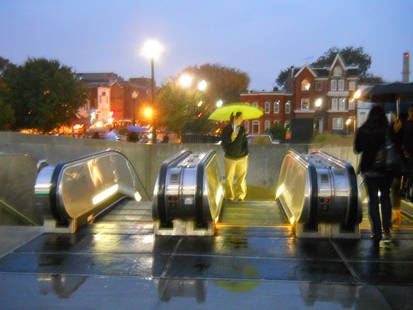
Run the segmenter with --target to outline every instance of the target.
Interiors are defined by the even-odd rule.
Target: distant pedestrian
[[[413,104],[409,106],[407,119],[403,127],[403,132],[402,147],[406,161],[407,194],[408,194],[410,200],[413,200]]]
[[[232,112],[230,119],[230,123],[225,127],[221,136],[222,140],[222,144],[225,154],[224,162],[225,164],[225,199],[232,201],[236,199],[242,202],[245,198],[247,193],[246,178],[248,166],[248,142],[246,137],[245,128],[241,125],[243,121],[243,117],[241,112]],[[235,187],[234,186],[234,176],[236,180]]]
[[[370,220],[372,228],[372,233],[371,238],[378,243],[382,238],[382,226],[387,239],[390,235],[392,210],[389,193],[393,178],[392,173],[382,170],[378,170],[375,166],[375,159],[381,147],[385,144],[386,136],[390,130],[384,110],[381,106],[374,106],[370,111],[366,122],[357,130],[355,140],[354,147],[355,153],[362,153],[358,171],[363,175],[369,198],[368,208]],[[381,219],[379,209],[379,198],[381,203]]]

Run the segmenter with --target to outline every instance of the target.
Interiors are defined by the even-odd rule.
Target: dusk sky
[[[155,67],[155,76],[158,84],[176,75],[187,66],[200,65],[206,63],[218,64],[236,68],[247,73],[251,77],[250,89],[271,90],[280,71],[291,65],[300,66],[315,60],[331,47],[361,46],[372,58],[371,73],[383,77],[385,81],[401,81],[402,53],[408,51],[413,52],[413,0],[366,0],[326,1],[317,0],[297,1],[258,0],[254,1],[232,0],[151,1],[125,0],[112,1],[44,0],[31,1],[11,0],[0,0],[0,27],[3,31],[0,42],[0,56],[20,65],[29,57],[42,57],[59,60],[63,64],[70,66],[77,72],[114,72],[126,79],[139,76],[150,76],[150,62],[141,55],[141,48],[146,39],[155,38],[166,47]]]

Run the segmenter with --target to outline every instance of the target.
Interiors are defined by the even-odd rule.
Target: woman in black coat
[[[370,111],[366,122],[357,130],[355,140],[354,149],[356,153],[362,153],[359,168],[359,172],[363,175],[369,198],[369,202],[368,207],[370,220],[372,228],[372,233],[371,238],[379,242],[382,238],[382,225],[386,237],[390,237],[391,221],[392,212],[389,193],[393,178],[391,172],[376,170],[375,165],[376,155],[385,142],[386,136],[389,132],[389,125],[382,106],[374,106]],[[381,219],[379,211],[379,198],[381,205]]]

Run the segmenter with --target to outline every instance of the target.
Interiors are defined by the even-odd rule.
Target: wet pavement
[[[309,239],[304,241],[296,239],[290,226],[286,224],[277,206],[270,202],[255,202],[235,203],[226,205],[215,237],[183,237],[171,236],[153,237],[150,203],[123,202],[97,222],[73,234],[42,234],[0,259],[0,309],[238,309],[413,309],[413,225],[405,220],[399,230],[394,230],[392,242],[375,245],[368,237],[370,232],[366,220],[362,224],[362,238],[358,240]]]

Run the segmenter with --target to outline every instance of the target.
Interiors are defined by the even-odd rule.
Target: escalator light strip
[[[105,200],[116,193],[118,190],[120,185],[116,184],[98,194],[92,199],[93,204],[96,205]]]

